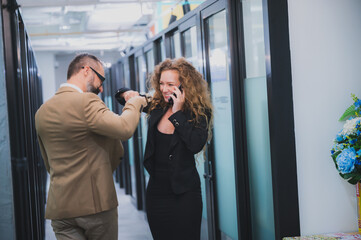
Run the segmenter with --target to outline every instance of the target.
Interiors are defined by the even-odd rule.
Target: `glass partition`
[[[214,108],[214,117],[213,142],[215,169],[215,177],[217,193],[219,228],[221,232],[221,237],[227,239],[238,239],[237,220],[236,197],[234,158],[234,154],[232,114],[231,89],[228,60],[228,44],[226,18],[226,12],[224,10],[207,18],[205,22],[208,42],[209,72],[209,77],[211,88],[212,101]]]
[[[191,62],[196,69],[199,70],[197,63],[197,44],[196,28],[195,26],[183,31],[180,35],[181,41],[179,48],[180,51],[182,45],[182,56],[186,58],[190,62]],[[203,152],[195,156],[197,161],[196,166],[198,173],[200,177],[201,184],[201,188],[203,207],[202,212],[201,239],[208,239],[208,222],[207,213],[206,182],[204,177],[205,171],[205,167],[206,161],[205,161]]]
[[[174,57],[177,58],[181,57],[181,51],[180,36],[179,32],[177,32],[173,35],[174,51]]]
[[[102,96],[104,96],[104,101],[107,107],[112,111],[114,111],[113,106],[113,100],[112,102],[113,96],[111,86],[112,86],[111,81],[113,81],[110,76],[110,70],[109,68],[105,68],[104,70],[105,76],[106,81],[103,82],[103,91]]]
[[[141,94],[145,94],[147,92],[146,83],[147,70],[146,65],[143,60],[143,55],[142,55],[138,57],[137,58],[138,73],[139,79],[139,91]],[[140,123],[141,135],[141,155],[140,159],[144,159],[144,155],[147,137],[147,129],[148,131],[147,122],[146,113],[141,113]],[[145,184],[147,184],[149,180],[149,176],[148,172],[144,169],[143,169],[145,180]],[[147,57],[147,54],[144,55]]]
[[[160,49],[161,55],[161,61],[164,61],[166,59],[166,55],[165,46],[163,39],[160,39],[159,42]]]
[[[137,199],[137,195],[136,178],[136,168],[134,160],[135,159],[134,152],[134,139],[133,137],[128,140],[128,153],[129,163],[131,175],[131,194],[134,199]]]
[[[191,62],[196,69],[199,69],[197,57],[198,52],[197,51],[197,35],[196,26],[193,26],[187,30],[183,32],[182,31],[183,51],[183,56],[190,62]]]
[[[145,53],[146,57],[146,64],[147,76],[147,80],[148,80],[154,69],[154,53],[152,49],[150,50]],[[148,87],[147,85],[147,90],[149,90]]]
[[[267,92],[267,83],[265,65],[265,51],[262,0],[255,0],[253,1],[242,1],[243,9],[243,15],[246,71],[246,77],[244,80],[245,98],[245,107],[247,138],[248,161],[249,181],[252,229],[252,236],[254,240],[261,240],[266,239],[275,240],[272,184],[270,151],[269,128]]]
[[[139,92],[142,94],[146,93],[147,89],[146,88],[146,67],[144,63],[143,62],[143,56],[139,56],[138,58],[137,56],[137,67],[139,79]],[[144,156],[145,147],[146,143],[147,130],[146,121],[146,114],[144,113],[143,112],[140,121],[141,128],[142,134],[142,155]]]

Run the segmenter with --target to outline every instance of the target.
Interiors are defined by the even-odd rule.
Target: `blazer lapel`
[[[149,144],[149,151],[146,151],[144,158],[144,162],[145,161],[150,158],[153,154],[155,150],[155,144],[154,146],[155,136],[155,130],[157,126],[156,124],[157,124],[163,115],[164,113],[163,109],[159,108],[157,108],[153,110],[150,115],[150,119],[149,123],[148,128],[147,144]]]
[[[156,108],[156,110],[155,108],[151,114],[150,121],[150,125],[149,127],[153,130],[154,125],[158,123],[160,119],[163,115],[165,111],[164,110],[160,108]]]
[[[157,108],[153,110],[150,117],[149,128],[149,133],[148,137],[150,141],[149,142],[150,146],[150,150],[146,155],[144,158],[145,160],[149,158],[154,152],[155,148],[154,144],[155,138],[155,131],[159,122],[161,118],[168,109],[168,108],[163,109],[161,108]],[[173,135],[172,136],[169,151],[171,152],[175,146],[176,146],[179,141],[179,137],[177,133],[175,131]]]
[[[170,149],[170,153],[172,151],[177,144],[181,141],[176,131],[175,131],[173,135],[172,136],[169,151]],[[187,112],[186,114],[188,115]]]

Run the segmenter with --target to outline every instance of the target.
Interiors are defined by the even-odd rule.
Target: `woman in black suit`
[[[144,166],[150,174],[150,178],[146,194],[146,204],[148,221],[154,240],[174,240],[178,239],[185,240],[200,239],[200,232],[202,213],[202,202],[199,176],[197,171],[194,155],[202,150],[209,139],[212,120],[212,106],[207,83],[199,72],[188,62],[183,58],[171,60],[167,59],[156,66],[150,81],[152,87],[155,91],[149,108],[148,131],[144,160]],[[182,86],[182,91],[177,87]]]

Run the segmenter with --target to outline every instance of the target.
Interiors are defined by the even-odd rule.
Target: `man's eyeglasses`
[[[89,67],[99,78],[103,83],[105,81],[105,77],[100,74],[95,70],[91,67],[89,65]],[[81,67],[84,68],[84,67],[85,66]]]

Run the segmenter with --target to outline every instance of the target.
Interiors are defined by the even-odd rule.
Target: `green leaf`
[[[343,174],[341,173],[339,174],[345,179],[347,179],[352,178],[357,176],[358,174],[352,172],[350,173]]]
[[[346,180],[350,183],[354,185],[361,180],[361,174],[353,172],[351,173],[344,174],[340,173],[339,174],[342,178]]]
[[[351,96],[355,103],[358,99],[355,94],[351,94]]]
[[[356,182],[359,182],[361,179],[361,175],[356,175],[356,176],[349,179],[348,182],[354,185],[358,183]]]
[[[351,105],[351,106],[346,109],[346,110],[340,118],[339,121],[344,121],[350,117],[355,116],[356,116],[356,110],[354,104]]]
[[[337,156],[342,152],[339,150],[335,152],[333,152],[335,153],[330,156],[334,159],[333,160],[337,161],[336,160]]]

